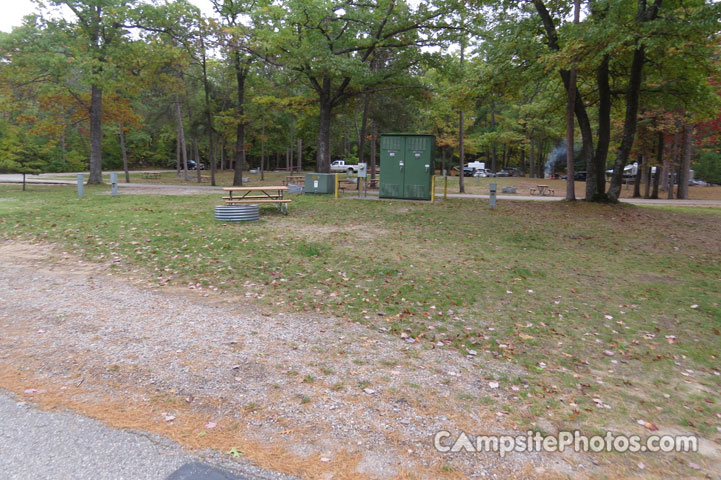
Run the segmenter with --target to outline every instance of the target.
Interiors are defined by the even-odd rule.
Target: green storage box
[[[305,173],[305,180],[304,193],[323,194],[333,194],[335,191],[335,174],[313,173]]]
[[[430,200],[432,180],[434,169],[435,137],[431,135],[393,134],[382,134],[381,139],[381,161],[380,198],[392,198]]]

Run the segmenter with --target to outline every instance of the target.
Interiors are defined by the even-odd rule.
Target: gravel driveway
[[[565,474],[594,476],[581,465],[594,466],[568,453],[561,455],[517,454],[501,459],[495,453],[444,455],[433,450],[433,435],[440,430],[473,434],[524,433],[530,426],[512,424],[505,418],[518,400],[517,387],[491,385],[479,372],[478,363],[484,361],[483,371],[493,370],[513,378],[523,374],[506,363],[490,364],[487,358],[463,357],[448,347],[415,343],[336,318],[295,314],[270,314],[248,304],[239,285],[237,298],[197,289],[151,285],[141,271],[133,278],[112,275],[107,264],[88,264],[51,246],[6,242],[0,245],[0,386],[46,408],[65,407],[118,427],[142,429],[167,436],[192,449],[210,448],[243,457],[263,467],[308,478],[397,478],[413,471],[420,478],[506,478]],[[469,406],[464,398],[494,397],[497,402],[487,408],[477,402]]]

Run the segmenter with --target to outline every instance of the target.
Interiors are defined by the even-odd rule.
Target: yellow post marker
[[[435,175],[432,176],[431,196],[431,203],[434,203],[435,201],[435,188],[436,184],[435,179]]]
[[[337,200],[339,197],[339,174],[336,173],[335,178],[335,189],[334,196]]]
[[[447,176],[444,176],[444,200],[447,200],[447,192],[448,180]]]

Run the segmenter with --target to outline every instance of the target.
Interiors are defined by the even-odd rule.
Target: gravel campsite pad
[[[441,347],[429,350],[408,339],[394,337],[342,319],[263,312],[239,298],[202,290],[149,286],[145,280],[111,275],[106,264],[88,264],[50,245],[35,245],[9,241],[0,246],[2,261],[0,272],[0,386],[48,408],[65,406],[113,425],[162,433],[191,448],[213,448],[233,456],[241,456],[268,468],[309,478],[436,478],[553,476],[569,474],[593,476],[593,463],[577,454],[516,454],[502,459],[496,453],[443,455],[433,448],[433,435],[440,430],[478,434],[522,433],[505,417],[519,397],[472,372],[478,359]],[[486,409],[464,407],[458,399],[464,395],[494,396],[502,402]],[[516,375],[515,367],[499,361],[493,368]]]

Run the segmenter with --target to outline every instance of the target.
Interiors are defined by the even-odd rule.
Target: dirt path
[[[113,276],[105,264],[89,264],[46,245],[5,242],[0,247],[0,386],[47,407],[67,407],[115,426],[161,433],[191,448],[214,448],[224,452],[235,447],[244,457],[264,467],[309,478],[404,478],[411,471],[419,478],[503,478],[593,474],[591,462],[569,455],[516,454],[501,460],[496,453],[444,455],[433,449],[433,435],[440,430],[473,434],[524,433],[530,426],[511,425],[504,413],[462,399],[494,396],[509,411],[519,399],[515,390],[493,387],[478,372],[476,357],[464,358],[450,348],[409,342],[341,319],[265,312],[250,306],[242,295],[233,299],[197,288],[157,287],[138,279]],[[484,359],[484,371],[493,369],[515,377],[524,374],[505,364],[491,365]]]

